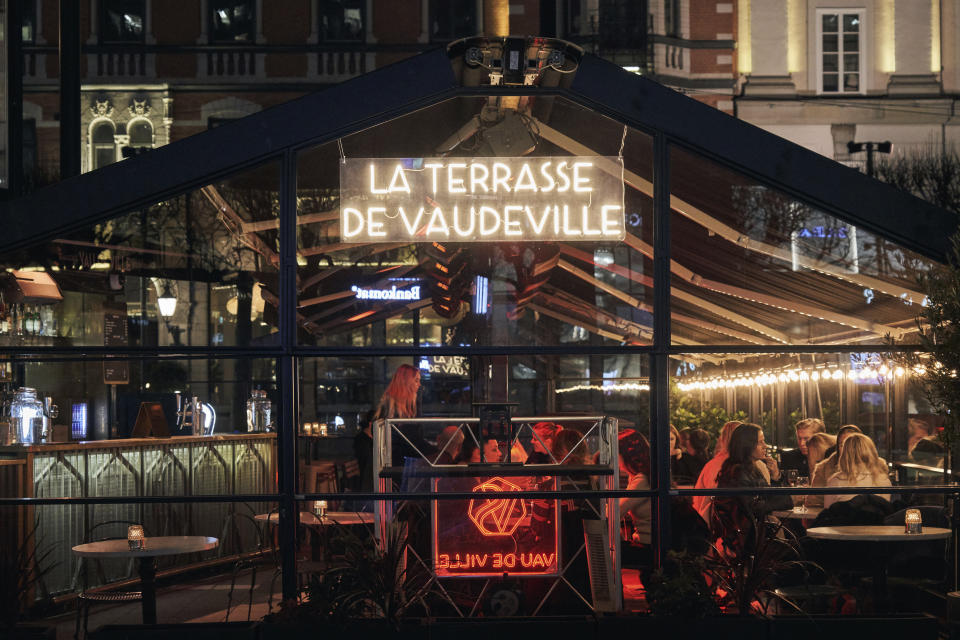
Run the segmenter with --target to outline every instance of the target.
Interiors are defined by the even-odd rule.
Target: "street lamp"
[[[875,177],[874,160],[874,152],[889,154],[892,152],[892,144],[890,141],[876,142],[861,142],[849,141],[847,144],[848,153],[852,154],[863,152],[867,152],[867,167],[866,165],[867,174],[871,177]]]

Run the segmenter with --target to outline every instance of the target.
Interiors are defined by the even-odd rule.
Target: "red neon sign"
[[[517,498],[507,499],[487,498],[482,501],[471,499],[468,506],[468,515],[479,531],[485,536],[512,536],[527,516],[526,501]],[[495,477],[472,488],[474,492],[523,491],[521,487],[499,477]]]
[[[433,563],[439,577],[471,577],[556,575],[559,571],[557,501],[478,495],[470,500],[436,501],[433,508]],[[435,492],[470,490],[478,494],[535,490],[552,490],[554,481],[531,476],[507,479],[496,477],[434,480]]]

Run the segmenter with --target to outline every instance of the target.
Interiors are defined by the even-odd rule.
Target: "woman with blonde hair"
[[[836,445],[836,436],[825,433],[817,433],[810,437],[807,443],[808,452],[807,457],[809,469],[814,469],[818,463],[826,457],[826,452],[832,447]]]
[[[872,440],[866,435],[855,433],[847,437],[841,450],[838,463],[838,472],[831,476],[827,483],[827,487],[868,487],[891,486],[886,465],[879,456]],[[825,495],[824,504],[826,508],[837,502],[851,500],[855,494]],[[877,497],[889,500],[890,494],[884,494]]]

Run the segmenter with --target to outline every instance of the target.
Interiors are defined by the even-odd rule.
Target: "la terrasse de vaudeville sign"
[[[429,158],[348,158],[340,161],[340,221],[341,241],[346,243],[540,241],[619,241],[625,238],[623,164],[621,158],[601,156],[566,156],[562,157]]]

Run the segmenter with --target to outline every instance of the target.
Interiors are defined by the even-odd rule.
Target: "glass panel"
[[[859,35],[855,34],[851,35],[846,33],[843,37],[843,46],[844,52],[851,53],[859,53]]]
[[[431,40],[449,40],[476,35],[477,15],[477,3],[473,0],[430,0],[429,12]]]
[[[504,399],[518,404],[512,413],[517,416],[586,415],[606,415],[617,418],[621,427],[637,429],[646,434],[649,415],[649,374],[645,355],[528,356],[423,356],[418,359],[407,357],[372,358],[368,357],[306,358],[302,364],[301,433],[305,423],[327,425],[327,435],[354,435],[368,412],[376,410],[386,389],[399,370],[415,377],[420,383],[410,393],[412,417],[468,417],[473,415],[473,404]],[[424,426],[426,439],[432,441],[444,424]]]
[[[838,31],[838,14],[824,14],[822,17],[822,30],[825,34],[829,32],[834,33]]]
[[[904,485],[943,482],[943,464],[947,451],[936,435],[943,418],[932,413],[916,380],[915,370],[905,367],[890,353],[863,352],[820,354],[692,354],[677,357],[672,387],[671,420],[676,427],[695,426],[709,432],[714,448],[721,437],[724,423],[733,419],[761,425],[772,457],[778,458],[780,470],[795,469],[797,476],[811,478],[814,486],[827,486],[840,457],[830,459],[831,447],[851,433],[863,433],[879,455],[877,481],[888,485],[887,477]],[[733,399],[741,391],[748,396],[747,402],[734,404]],[[809,438],[822,430],[828,435],[808,442]],[[811,503],[820,504],[820,498],[811,496]],[[855,425],[856,429],[840,429],[846,425]],[[861,482],[858,486],[876,486]]]
[[[823,91],[828,92],[835,91],[839,91],[838,76],[836,73],[825,73],[822,77],[822,83]]]
[[[857,74],[846,73],[844,76],[844,91],[859,91],[859,75]]]
[[[34,248],[6,256],[2,265],[8,272],[0,288],[0,344],[67,347],[81,346],[146,347],[277,345],[278,341],[277,226],[279,167],[269,164],[60,238]]]
[[[824,54],[823,57],[823,72],[836,72],[838,69],[838,56],[835,54]]]
[[[363,40],[365,36],[364,17],[364,10],[365,0],[322,0],[319,14],[320,26],[320,39],[324,41],[344,41]]]
[[[102,42],[111,43],[144,42],[144,0],[102,0],[100,7],[100,36]]]
[[[843,32],[859,32],[860,18],[858,14],[843,14]]]
[[[250,0],[210,0],[211,19],[210,26],[210,36],[212,42],[221,43],[253,43],[255,38],[255,15],[254,2]]]
[[[269,410],[278,404],[275,361],[271,359],[229,358],[188,360],[161,358],[141,359],[116,357],[99,360],[6,359],[0,368],[7,390],[2,436],[6,446],[0,459],[26,459],[24,495],[35,497],[98,497],[134,495],[260,494],[276,492],[276,416]],[[259,404],[247,406],[255,395]]]
[[[835,34],[824,34],[822,37],[822,46],[824,52],[836,52],[838,45],[838,36]]]
[[[916,339],[916,318],[925,299],[916,279],[935,265],[932,261],[702,157],[678,148],[672,150],[672,258],[674,262],[672,292],[672,327],[674,344],[730,344],[742,341],[754,344],[884,344],[887,333],[907,343]]]
[[[169,536],[202,536],[212,538],[216,543],[212,548],[176,555],[161,556],[156,559],[158,571],[174,573],[178,586],[183,589],[209,588],[211,578],[205,574],[201,584],[193,584],[195,579],[183,574],[184,569],[197,569],[233,556],[270,552],[274,539],[255,516],[277,510],[277,503],[265,500],[254,502],[135,504],[48,505],[23,507],[0,507],[0,538],[6,552],[0,560],[6,575],[27,575],[28,590],[17,594],[30,599],[24,617],[37,625],[36,616],[50,615],[42,604],[54,596],[111,585],[122,589],[118,582],[139,580],[139,568],[133,557],[107,558],[93,556],[81,557],[71,550],[76,546],[93,542],[118,545],[129,550],[128,535],[130,526],[141,525],[148,549],[152,539]],[[272,570],[255,575],[246,584],[231,584],[229,575],[212,579],[219,583],[215,588],[232,592],[225,598],[257,593],[252,602],[253,614],[268,613],[267,599],[273,574]],[[157,603],[161,618],[169,623],[184,622],[192,615],[223,615],[224,601],[219,598],[192,597],[188,614],[172,602],[166,602],[162,590]],[[125,604],[130,609],[91,607],[88,624],[90,629],[98,628],[119,613],[141,621],[140,602]],[[56,626],[56,620],[45,618],[39,624]],[[0,473],[7,468],[0,463]]]
[[[366,346],[403,343],[423,346],[649,344],[652,307],[651,138],[559,98],[540,98],[534,103],[521,99],[518,112],[479,98],[457,98],[344,138],[341,147],[332,142],[300,154],[298,174],[300,337],[304,344]],[[576,165],[583,173],[578,187],[554,171],[569,172]],[[618,156],[622,149],[626,181],[622,183]],[[341,167],[345,173],[344,202],[340,200]],[[619,224],[625,229],[623,243],[616,237]],[[341,238],[341,212],[346,225]]]
[[[855,54],[846,54],[843,56],[844,62],[844,71],[851,72],[857,72],[859,69],[859,55]]]

